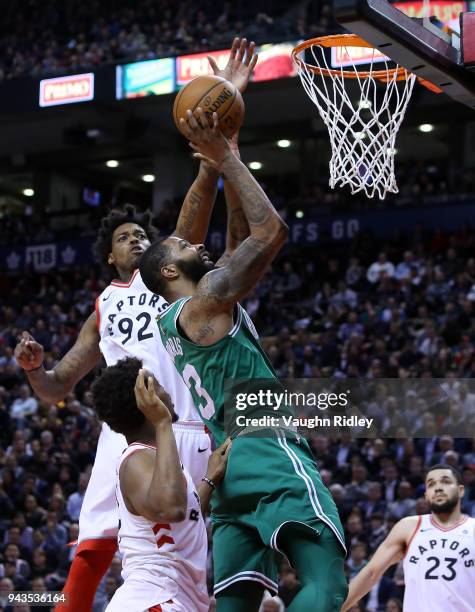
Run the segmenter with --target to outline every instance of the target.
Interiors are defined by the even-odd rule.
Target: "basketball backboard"
[[[395,1],[383,0],[334,0],[334,11],[337,21],[348,31],[356,34],[373,45],[387,56],[417,75],[437,86],[442,91],[456,100],[475,109],[475,73],[464,67],[462,61],[459,16],[475,7],[475,3],[447,0]],[[470,32],[465,28],[464,36],[475,39],[475,27]]]

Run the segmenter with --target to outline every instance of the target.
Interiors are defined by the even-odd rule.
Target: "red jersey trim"
[[[415,528],[406,546],[406,549],[403,558],[406,557],[407,554],[414,538],[419,530],[422,520],[422,516],[420,515],[419,514],[417,523]]]
[[[117,280],[113,280],[110,285],[112,285],[120,287],[130,287],[133,282],[139,271],[140,270],[136,269],[133,274],[131,278],[128,282],[124,282]]]
[[[149,612],[163,612],[163,610],[160,604],[158,604],[149,609]],[[173,600],[171,599],[164,603],[167,604],[173,604]]]
[[[120,472],[123,466],[127,461],[133,454],[142,450],[145,450],[145,448],[135,448],[121,461],[118,472],[119,476],[119,481],[120,479]],[[148,447],[146,448],[150,448],[154,449],[154,447]],[[126,448],[123,452],[125,452]]]
[[[432,515],[431,514],[430,520],[432,524],[435,527],[444,532],[447,532],[452,530],[458,527],[467,521],[469,517],[467,516],[462,517],[461,520],[452,526],[447,528],[441,525],[434,519]]]
[[[99,306],[99,295],[96,299],[95,303],[96,323],[97,331],[100,332],[100,320],[101,318]]]
[[[105,551],[115,552],[117,549],[117,538],[99,538],[95,539],[90,539],[84,540],[80,542],[76,551],[76,556],[83,551],[96,551],[107,552]]]

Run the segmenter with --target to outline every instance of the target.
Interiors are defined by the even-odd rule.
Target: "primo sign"
[[[80,102],[91,101],[94,97],[94,73],[82,74],[41,80],[40,85],[39,103],[40,107],[46,107]]]

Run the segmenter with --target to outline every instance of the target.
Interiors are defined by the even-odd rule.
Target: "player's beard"
[[[214,269],[214,263],[210,261],[207,262],[202,259],[200,255],[194,259],[180,260],[176,260],[176,265],[181,272],[190,280],[195,283],[198,283],[205,274],[210,271]]]
[[[430,503],[430,510],[435,514],[439,514],[448,513],[454,510],[457,505],[459,501],[459,497],[456,492],[452,497],[447,499],[442,502],[437,503],[435,502]]]

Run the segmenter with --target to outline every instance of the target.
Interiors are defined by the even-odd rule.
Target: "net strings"
[[[387,60],[383,60],[387,76],[382,82],[374,77],[373,62],[370,61],[369,76],[361,77],[354,62],[352,65],[361,96],[354,106],[347,90],[343,67],[326,77],[322,70],[334,70],[328,63],[324,48],[320,45],[312,45],[311,52],[316,66],[311,68],[302,60],[296,65],[305,91],[317,108],[328,130],[332,153],[330,161],[330,188],[349,186],[353,195],[363,190],[369,199],[376,195],[383,200],[387,193],[398,193],[394,170],[395,141],[417,78],[406,70],[402,81],[396,70],[392,74]],[[345,49],[351,59],[351,48],[348,44]]]

